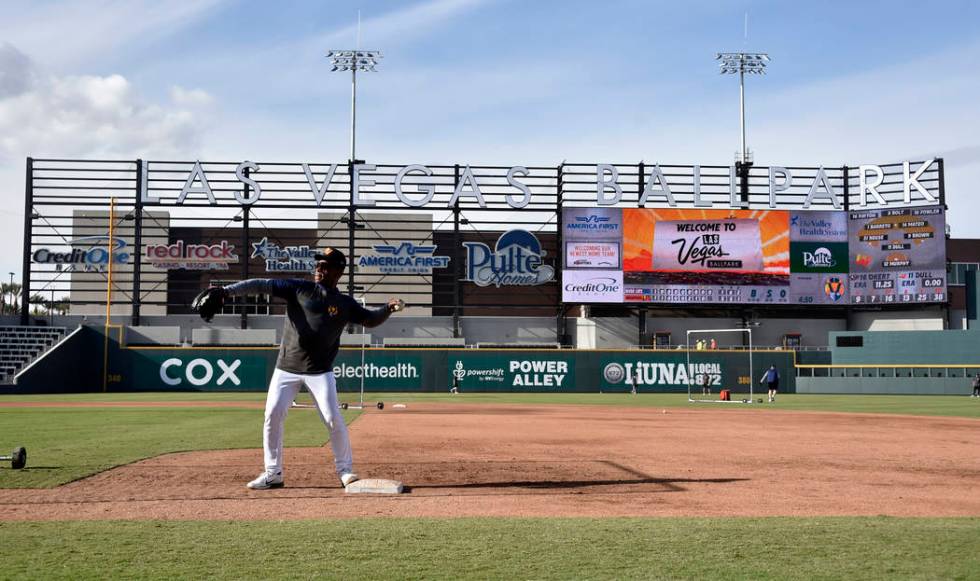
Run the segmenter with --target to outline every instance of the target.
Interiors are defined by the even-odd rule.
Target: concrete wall
[[[839,377],[796,377],[796,393],[819,394],[869,394],[968,395],[972,393],[972,380],[968,378],[931,377],[926,378]]]
[[[782,345],[784,334],[800,334],[802,346],[819,347],[827,346],[828,332],[846,330],[846,320],[842,318],[836,319],[812,319],[758,318],[759,325],[752,328],[752,341],[754,345],[765,346]],[[648,317],[646,323],[647,334],[649,338],[647,344],[651,344],[656,333],[670,333],[673,346],[686,343],[687,330],[739,328],[742,323],[742,319],[730,318],[663,317]],[[639,318],[610,318],[596,317],[589,320],[594,327],[594,345],[578,343],[578,348],[637,346],[639,341]],[[743,335],[736,333],[720,333],[716,335],[701,335],[701,339],[714,337],[720,347],[742,346]]]
[[[181,345],[181,330],[179,326],[142,326],[130,326],[126,328],[124,343],[128,345]]]
[[[834,364],[843,365],[850,364],[881,365],[894,364],[949,364],[953,365],[970,364],[980,364],[980,330],[950,330],[946,331],[893,331],[871,332],[836,332],[830,334],[830,347]],[[861,337],[863,347],[837,347],[838,337]]]
[[[890,331],[943,330],[946,326],[946,314],[943,308],[938,306],[922,307],[914,311],[860,311],[850,313],[847,330],[860,331]]]

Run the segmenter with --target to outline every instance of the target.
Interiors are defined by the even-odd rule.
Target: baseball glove
[[[192,309],[197,312],[205,322],[210,322],[217,313],[223,308],[227,293],[222,287],[209,287],[196,296],[193,300],[191,304]]]

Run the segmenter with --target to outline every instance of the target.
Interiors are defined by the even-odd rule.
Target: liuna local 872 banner
[[[623,245],[624,301],[650,303],[737,303],[784,304],[790,302],[789,215],[785,211],[665,209],[623,209]]]

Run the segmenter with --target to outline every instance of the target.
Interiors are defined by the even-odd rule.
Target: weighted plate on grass
[[[22,469],[26,466],[27,458],[27,452],[25,447],[16,447],[10,456],[0,456],[0,461],[11,461],[11,468],[16,469]]]

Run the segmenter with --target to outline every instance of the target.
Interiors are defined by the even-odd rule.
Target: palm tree
[[[29,299],[29,304],[36,305],[31,310],[31,314],[35,316],[40,316],[45,314],[44,308],[50,310],[49,306],[50,302],[42,294],[32,294]]]
[[[22,288],[20,284],[14,283],[2,283],[0,286],[0,294],[3,298],[2,306],[2,313],[15,314],[19,308],[17,297],[20,293]],[[7,295],[10,295],[10,301],[7,300]]]

